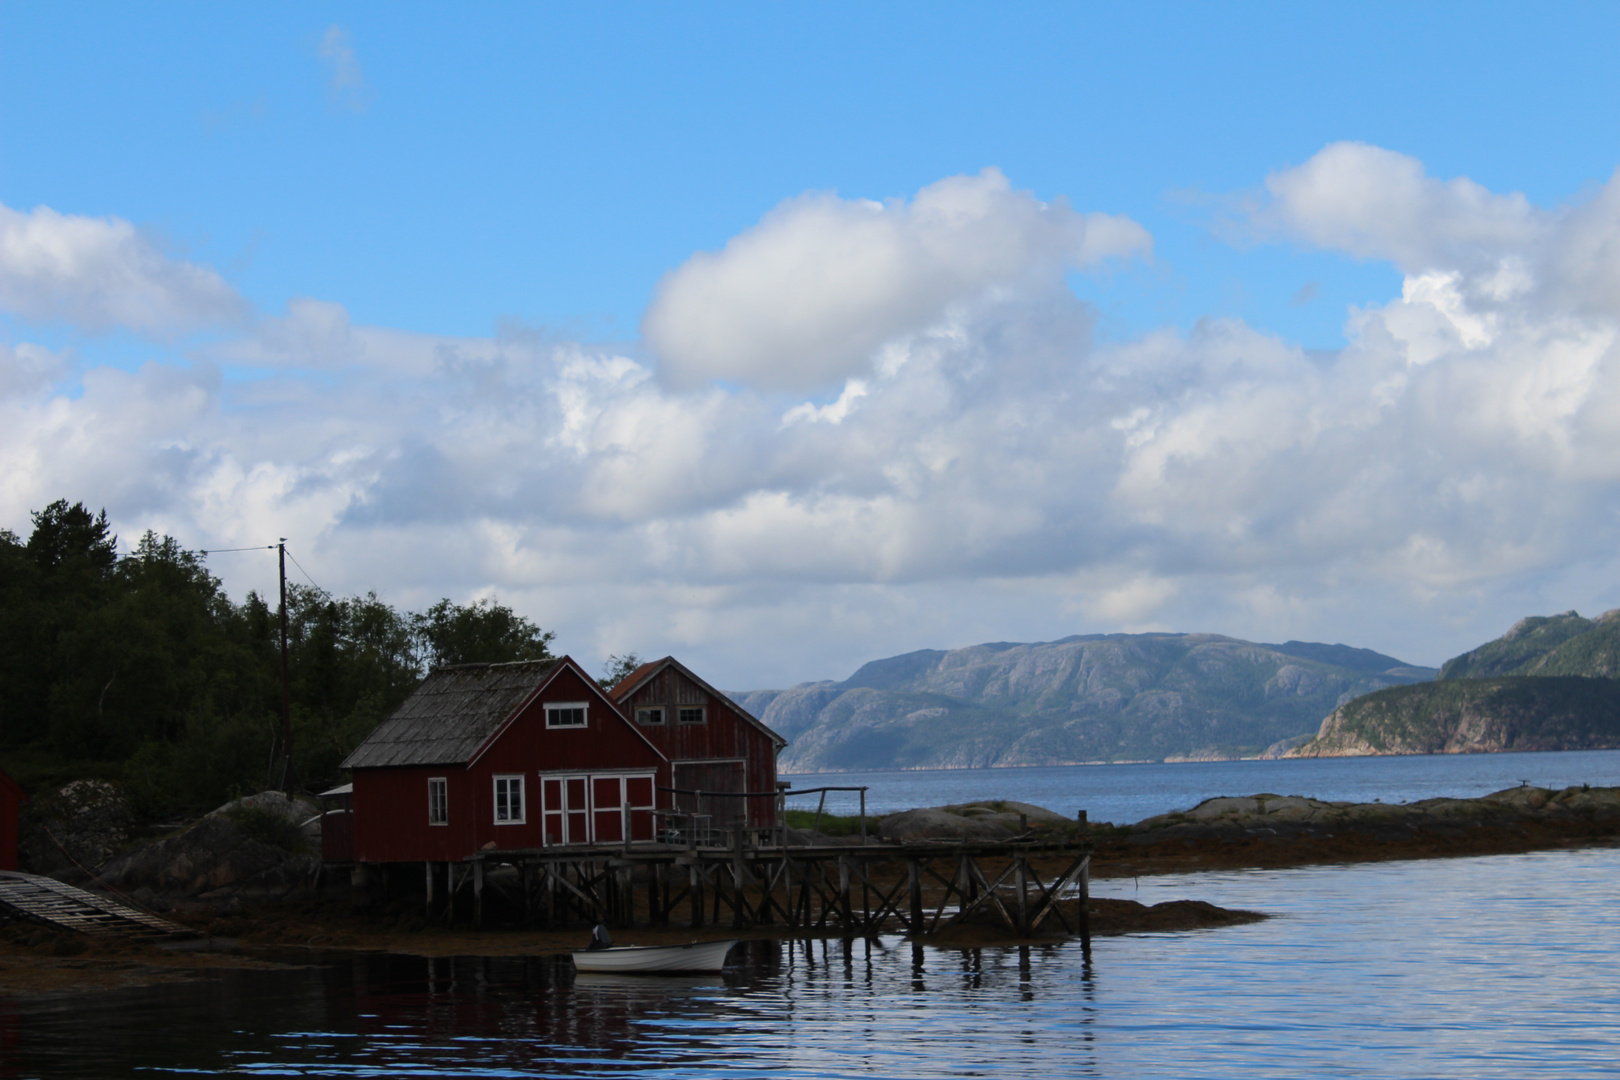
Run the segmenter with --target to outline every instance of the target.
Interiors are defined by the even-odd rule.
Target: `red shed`
[[[641,666],[616,685],[609,694],[640,731],[671,761],[675,788],[713,793],[732,792],[775,793],[776,757],[787,741],[672,658],[667,657]],[[737,824],[746,805],[746,824],[757,828],[776,825],[775,797],[705,799],[703,807],[689,806],[690,795],[676,800],[682,809],[699,809],[712,814],[716,827]]]
[[[0,770],[0,870],[18,870],[20,813],[21,803],[27,799],[19,784]]]
[[[521,850],[556,845],[602,844],[654,839],[658,787],[671,785],[669,761],[570,657],[558,660],[453,666],[436,671],[342,763],[352,774],[354,858],[363,863],[458,861],[481,850]]]

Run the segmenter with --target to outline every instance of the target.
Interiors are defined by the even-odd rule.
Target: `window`
[[[636,719],[639,724],[648,725],[664,724],[664,708],[658,707],[656,708],[637,708],[636,713]]]
[[[523,776],[519,775],[494,776],[494,793],[495,799],[494,818],[495,824],[524,824]]]
[[[705,722],[705,707],[683,707],[678,709],[678,722],[682,724],[701,724]]]
[[[428,813],[430,825],[448,825],[448,816],[447,778],[428,778]]]
[[[546,704],[546,727],[551,728],[577,727],[582,728],[586,726],[586,703],[582,702]]]

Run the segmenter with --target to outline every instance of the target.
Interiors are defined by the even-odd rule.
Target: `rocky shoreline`
[[[280,966],[331,951],[368,950],[424,956],[560,954],[580,945],[581,931],[477,930],[427,922],[416,905],[399,901],[388,909],[354,912],[339,888],[321,892],[308,819],[310,805],[268,793],[228,805],[186,828],[113,856],[90,872],[73,862],[58,875],[92,887],[115,886],[121,894],[207,934],[203,951],[180,951],[117,941],[97,941],[25,923],[0,923],[0,995],[84,991],[200,977],[221,966]],[[1352,804],[1270,794],[1209,799],[1188,811],[1158,816],[1129,826],[1098,825],[1091,827],[1027,803],[993,801],[907,811],[873,823],[876,843],[916,840],[1048,838],[1085,835],[1095,846],[1093,877],[1104,878],[1219,869],[1497,854],[1620,842],[1620,788],[1517,788],[1476,799],[1431,799],[1409,804]],[[1092,899],[1091,928],[1096,936],[1222,927],[1264,918],[1261,913],[1226,910],[1192,899],[1145,907],[1132,901]],[[943,948],[1010,944],[1005,929],[986,925],[957,928],[932,940]],[[686,930],[621,931],[623,943],[660,943],[690,939]],[[835,837],[800,832],[789,838],[802,843],[835,843]],[[762,930],[743,936],[780,938],[780,930]],[[73,836],[72,822],[56,823],[64,835]],[[97,823],[108,819],[103,807],[92,814]]]

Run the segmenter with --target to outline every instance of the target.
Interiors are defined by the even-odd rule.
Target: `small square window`
[[[682,707],[678,709],[678,722],[682,724],[701,724],[705,722],[706,716],[706,711],[704,707]]]
[[[520,824],[525,822],[524,810],[523,779],[522,775],[494,776],[494,820],[496,824]]]
[[[661,706],[653,708],[637,708],[636,713],[636,719],[639,724],[648,725],[659,725],[664,723],[664,710]]]
[[[429,778],[428,783],[428,808],[430,825],[448,825],[448,819],[447,778]]]
[[[545,706],[546,716],[546,727],[551,728],[569,727],[582,728],[587,726],[586,703],[582,702],[550,704]]]

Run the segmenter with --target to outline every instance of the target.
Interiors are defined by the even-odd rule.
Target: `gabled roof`
[[[342,762],[341,768],[446,764],[465,764],[562,664],[562,659],[494,664],[464,664],[433,671],[406,701]]]
[[[711,686],[677,661],[670,655],[662,659],[642,664],[612,688],[607,695],[617,704],[622,705],[637,690],[666,666],[672,667],[720,701],[769,738],[780,748],[787,746],[787,740],[761,722],[727,695]]]

